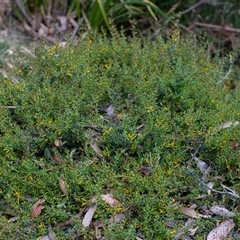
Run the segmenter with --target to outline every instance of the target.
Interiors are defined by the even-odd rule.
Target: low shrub
[[[148,239],[173,239],[184,218],[179,206],[195,202],[199,205],[210,204],[213,200],[222,202],[231,209],[237,209],[238,205],[228,197],[220,199],[214,194],[199,198],[206,190],[199,181],[200,175],[198,168],[188,162],[193,152],[199,147],[198,157],[206,161],[213,168],[208,177],[209,181],[221,178],[223,183],[234,188],[238,188],[239,151],[233,151],[231,147],[233,142],[239,138],[238,123],[222,130],[220,126],[228,121],[236,122],[239,118],[238,104],[239,94],[229,86],[231,75],[219,85],[215,84],[226,74],[227,60],[211,59],[207,51],[207,44],[196,42],[192,36],[180,40],[176,32],[164,41],[161,37],[155,40],[126,39],[123,34],[116,34],[110,39],[103,34],[91,33],[76,46],[70,44],[65,48],[55,45],[50,47],[42,46],[35,58],[31,58],[20,69],[16,69],[17,81],[2,78],[0,94],[0,146],[1,168],[0,172],[1,236],[22,239],[34,239],[47,234],[49,223],[53,226],[70,218],[80,211],[94,196],[99,200],[93,221],[105,221],[118,213],[123,213],[125,217],[124,221],[110,225],[105,224],[100,234],[110,239],[133,239],[138,236]],[[52,227],[59,239],[93,239],[97,232],[92,228],[83,228],[79,219],[75,219],[72,223],[64,228]],[[32,205],[40,198],[45,198],[44,209],[37,218],[30,218]],[[121,203],[114,207],[110,207],[101,199],[101,195],[110,193]],[[206,235],[207,226],[196,231],[196,239]],[[60,191],[59,181],[65,182],[68,192]],[[177,224],[170,229],[168,222],[172,219],[178,220]],[[15,222],[10,221],[16,216],[20,217]],[[199,221],[199,226],[203,226],[205,222]]]

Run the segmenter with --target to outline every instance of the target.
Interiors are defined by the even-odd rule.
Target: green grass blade
[[[102,1],[101,0],[97,0],[101,13],[106,24],[108,28],[109,30],[110,28],[110,27],[106,12]]]

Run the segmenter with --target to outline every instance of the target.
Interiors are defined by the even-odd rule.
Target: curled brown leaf
[[[101,195],[102,200],[104,201],[112,207],[115,205],[120,204],[120,202],[113,197],[112,194],[108,194],[104,195]]]
[[[235,139],[232,143],[232,149],[233,151],[237,150],[239,145],[237,141]]]
[[[40,199],[32,206],[31,213],[32,211],[31,218],[35,218],[39,216],[44,208],[46,207],[40,205],[45,202],[45,199]]]
[[[63,162],[63,161],[60,157],[56,155],[52,155],[52,158],[54,162],[59,164]]]
[[[59,185],[61,190],[63,194],[67,195],[68,193],[68,187],[64,180],[60,179],[59,181]]]
[[[151,171],[150,167],[147,165],[143,166],[142,166],[140,170],[141,173],[147,176],[150,175]]]

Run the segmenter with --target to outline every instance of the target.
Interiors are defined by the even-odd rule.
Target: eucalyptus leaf
[[[44,157],[48,160],[52,158],[51,155],[51,153],[48,147],[47,146],[44,150]]]

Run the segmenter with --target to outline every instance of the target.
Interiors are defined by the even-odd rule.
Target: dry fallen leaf
[[[51,240],[48,235],[46,235],[40,238],[37,239],[44,240]]]
[[[32,211],[31,218],[33,218],[38,217],[41,213],[44,208],[45,207],[40,205],[45,202],[45,199],[40,199],[32,206],[31,213]]]
[[[145,126],[145,124],[143,124],[139,125],[136,129],[136,132],[140,132]]]
[[[7,223],[14,222],[20,219],[20,217],[18,216],[16,216],[11,218],[7,221],[9,222]]]
[[[237,150],[239,145],[237,141],[235,139],[232,143],[232,149],[233,151]]]
[[[217,128],[219,130],[231,127],[231,126],[235,126],[239,125],[239,121],[231,122],[233,121],[228,121],[226,122]]]
[[[150,167],[146,165],[147,166],[142,166],[140,170],[140,172],[147,176],[150,175],[151,171]]]
[[[112,207],[117,204],[120,204],[120,202],[114,198],[113,198],[112,194],[107,194],[105,195],[101,195],[103,201],[104,201]]]
[[[40,238],[37,239],[41,240],[58,240],[58,239],[55,233],[52,229],[51,225],[49,225],[48,230],[48,235],[46,235]]]
[[[67,29],[67,24],[68,24],[66,16],[57,16],[57,18],[59,21],[61,25],[60,28],[58,25],[57,28],[58,26],[58,30],[62,35]]]
[[[198,159],[196,156],[192,155],[193,159],[196,163],[198,167],[201,172],[201,173],[205,173],[205,172],[208,168],[208,164],[207,163],[203,161]]]
[[[185,233],[191,230],[195,224],[195,220],[189,219],[188,218],[187,223],[186,221],[184,227],[181,228],[177,233],[174,238],[174,240],[182,239],[186,239],[184,237]]]
[[[208,215],[198,214],[194,209],[186,207],[182,207],[182,209],[181,209],[183,214],[189,217],[196,218],[209,218],[212,217]]]
[[[67,46],[67,42],[65,41],[59,43],[59,47],[64,48]]]
[[[68,193],[68,187],[66,183],[65,184],[65,180],[64,182],[61,178],[59,181],[59,185],[61,190],[63,194],[67,195]]]
[[[210,232],[207,237],[207,240],[222,240],[227,237],[227,236],[231,231],[234,227],[235,225],[232,219],[228,220],[226,220],[220,224],[214,229],[211,231]]]
[[[58,240],[58,239],[54,231],[53,230],[51,225],[49,225],[48,228],[48,236],[50,240]]]
[[[6,79],[8,78],[7,72],[4,70],[0,70],[1,75],[2,73],[3,78],[7,78]]]
[[[109,117],[113,115],[114,113],[114,109],[113,104],[111,104],[107,107],[106,112]]]
[[[102,237],[102,229],[98,228],[95,228],[95,239],[98,240],[102,240],[106,238]]]
[[[217,206],[214,206],[209,209],[210,211],[211,212],[216,215],[226,217],[234,217],[235,215],[236,214],[232,212],[223,207],[219,206],[215,205]]]
[[[52,156],[53,161],[59,164],[63,162],[63,161],[60,157],[56,155],[52,155],[51,158]]]
[[[100,221],[96,221],[92,223],[92,225],[95,229],[100,228],[102,228],[105,224],[105,222],[101,220]]]
[[[69,155],[71,155],[69,156],[73,159],[74,156],[77,150],[76,148],[72,150]]]
[[[198,218],[196,211],[194,209],[186,207],[182,207],[182,209],[181,209],[183,214],[189,217],[196,218]]]
[[[213,188],[214,184],[213,182],[210,182],[205,185],[209,188],[208,189],[207,192],[208,190],[208,195],[212,194],[211,193],[211,189]]]
[[[93,197],[91,200],[91,204],[92,204],[89,208],[85,215],[83,219],[82,224],[84,228],[89,226],[90,225],[94,214],[97,208],[97,202],[96,197]]]
[[[108,223],[111,224],[120,222],[126,218],[125,214],[121,213],[117,214],[114,216],[108,219]],[[92,226],[96,229],[102,228],[105,224],[107,222],[100,220],[102,221],[96,221],[92,223]]]
[[[109,223],[112,223],[110,224],[115,223],[116,223],[120,222],[125,219],[126,216],[124,215],[126,214],[120,213],[118,214],[117,214],[109,219]]]
[[[25,53],[34,58],[36,58],[35,54],[29,49],[27,47],[23,46],[21,46],[21,52]]]
[[[199,160],[200,161],[196,161],[196,163],[198,167],[201,172],[201,173],[205,173],[205,172],[208,168],[208,164],[206,162]]]
[[[189,230],[189,235],[194,236],[198,229],[198,227],[196,227]]]
[[[102,158],[103,157],[102,152],[98,145],[96,144],[98,143],[95,143],[91,144],[91,146],[94,151],[98,156],[98,157]]]
[[[59,148],[61,148],[63,143],[62,142],[61,138],[59,137],[57,137],[54,141],[54,145]]]

